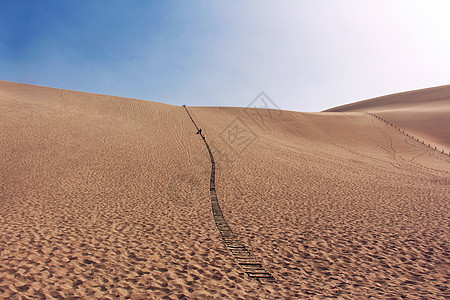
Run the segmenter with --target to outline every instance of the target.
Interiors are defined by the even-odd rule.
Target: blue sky
[[[320,111],[334,106],[396,92],[441,85],[450,83],[450,1],[350,0],[282,1],[105,1],[48,1],[2,0],[0,4],[0,80],[5,80],[75,90],[150,100],[172,104],[236,106],[247,106],[262,90],[282,109],[305,111]]]

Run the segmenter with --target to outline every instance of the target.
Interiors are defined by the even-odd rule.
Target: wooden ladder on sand
[[[235,258],[237,262],[247,275],[251,278],[273,282],[275,279],[270,272],[266,271],[261,263],[258,262],[258,261],[233,232],[226,221],[224,217],[218,201],[215,186],[215,161],[211,150],[205,138],[201,136],[206,146],[210,156],[211,163],[210,192],[212,212],[215,223],[226,246]],[[199,129],[185,105],[183,105],[189,117],[197,130],[198,132]]]

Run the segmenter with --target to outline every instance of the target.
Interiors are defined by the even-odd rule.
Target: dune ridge
[[[340,106],[326,110],[325,112],[369,111],[376,114],[394,124],[411,135],[418,136],[427,144],[429,143],[448,153],[450,150],[450,136],[449,132],[450,128],[450,84],[442,86],[412,91],[394,94],[361,101]]]
[[[0,245],[0,298],[28,298],[183,299],[231,299],[386,298],[448,298],[450,221],[448,196],[450,158],[414,141],[367,114],[356,112],[304,113],[251,108],[193,107],[188,108],[197,125],[203,129],[215,160],[216,193],[224,216],[230,228],[273,276],[280,279],[273,283],[249,280],[224,245],[213,219],[210,206],[210,157],[182,107],[147,101],[54,89],[0,81]]]

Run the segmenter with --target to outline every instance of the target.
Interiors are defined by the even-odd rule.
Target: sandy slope
[[[409,139],[370,116],[359,113],[300,113],[238,108],[189,108],[196,122],[205,131],[216,161],[216,184],[219,201],[230,226],[276,278],[276,283],[259,283],[246,277],[222,244],[211,216],[209,198],[209,156],[183,108],[157,103],[0,82],[0,233],[0,298],[25,296],[131,298],[218,298],[249,299],[334,297],[355,298],[373,297],[449,298],[449,192],[450,158]]]
[[[373,112],[413,135],[418,136],[423,140],[434,145],[448,153],[450,149],[450,85],[436,87],[395,94],[357,102],[326,110],[332,112],[363,111],[368,111]]]

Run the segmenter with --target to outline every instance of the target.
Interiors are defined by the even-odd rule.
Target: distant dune
[[[261,282],[247,277],[224,245],[212,217],[209,190],[211,164],[208,152],[183,107],[133,99],[85,93],[0,81],[0,298],[59,298],[82,297],[88,298],[177,299],[297,299],[341,297],[347,299],[378,298],[409,298],[448,299],[450,223],[449,200],[450,157],[409,138],[368,114],[357,112],[306,113],[249,108],[187,107],[197,125],[203,129],[215,159],[217,196],[225,218],[242,242],[275,278],[276,282]],[[448,86],[436,89],[393,96],[389,105],[372,100],[353,105],[352,110],[372,110],[407,128],[421,130],[422,135],[448,146],[448,137],[430,124],[445,125],[438,108],[448,113]],[[433,104],[421,100],[415,93],[434,95]],[[403,96],[408,96],[408,104],[399,104]],[[415,118],[400,118],[405,113]]]
[[[448,152],[450,149],[450,85],[446,85],[437,87],[394,94],[362,101],[340,106],[326,110],[326,112],[370,111],[382,117],[413,135],[418,136],[425,140],[426,142],[431,143]]]

